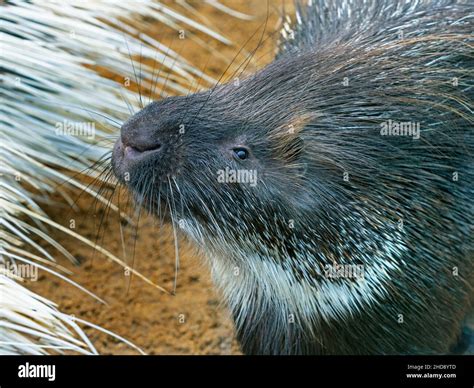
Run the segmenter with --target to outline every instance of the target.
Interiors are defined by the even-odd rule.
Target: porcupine
[[[154,101],[124,123],[111,160],[115,175],[155,214],[163,214],[202,249],[210,264],[214,280],[231,311],[242,350],[247,354],[443,354],[465,347],[466,337],[461,336],[463,324],[473,305],[473,218],[472,54],[473,6],[461,1],[323,1],[296,2],[296,23],[285,23],[278,53],[273,63],[241,81],[221,84],[207,91]],[[359,268],[358,275],[346,269]],[[220,179],[224,170],[228,179]]]

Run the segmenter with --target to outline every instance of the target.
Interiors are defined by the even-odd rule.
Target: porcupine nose
[[[113,149],[111,162],[113,170],[117,178],[125,184],[129,183],[130,177],[139,176],[153,161],[162,160],[165,148],[162,141],[163,135],[154,130],[154,126],[139,117],[133,116],[122,125],[120,136],[116,142]]]
[[[162,143],[160,139],[155,132],[154,136],[153,136],[145,130],[141,130],[131,123],[125,123],[121,129],[120,139],[124,148],[124,153],[125,157],[129,156],[133,157],[141,154],[148,153],[151,151],[159,151],[162,147]]]
[[[122,142],[124,157],[128,159],[140,157],[144,155],[150,154],[151,152],[155,153],[161,149],[161,143],[157,142],[137,141],[133,138],[133,142],[130,142],[122,140]]]
[[[119,141],[121,145],[125,159],[135,159],[148,154],[152,153],[154,154],[158,152],[162,149],[162,142],[157,133],[150,132],[147,128],[141,128],[140,124],[134,121],[128,121],[121,127],[121,135]]]
[[[194,103],[193,98],[175,97],[170,97],[151,103],[130,117],[121,127],[121,134],[114,147],[111,160],[113,169],[116,176],[127,184],[125,176],[136,177],[149,173],[156,179],[164,179],[175,171],[180,161],[182,149],[181,129],[183,125],[183,117],[193,115],[192,107],[202,105]]]

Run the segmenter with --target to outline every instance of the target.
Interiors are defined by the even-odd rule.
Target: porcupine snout
[[[179,130],[183,112],[182,102],[180,98],[171,98],[161,101],[152,103],[128,119],[121,128],[120,136],[114,147],[112,158],[112,163],[115,174],[122,182],[129,186],[133,184],[133,177],[141,176],[144,180],[144,174],[150,171],[154,173],[154,179],[163,180],[175,173],[177,149],[179,142]]]
[[[155,125],[151,125],[147,116],[139,114],[133,116],[122,125],[120,135],[114,147],[113,154],[113,164],[119,178],[126,172],[130,172],[134,167],[148,160],[160,158],[163,153],[165,141],[167,137],[163,132],[165,130],[155,123]]]

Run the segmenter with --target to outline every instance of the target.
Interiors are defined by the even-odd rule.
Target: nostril
[[[125,146],[124,149],[124,156],[128,158],[132,158],[137,156],[142,153],[141,152],[135,148],[130,146]]]
[[[153,142],[145,141],[142,139],[126,139],[122,138],[121,141],[125,150],[130,149],[127,151],[132,151],[138,153],[143,153],[149,151],[154,151],[160,149],[162,146],[162,144],[158,142]]]
[[[132,146],[133,149],[134,147],[137,151],[141,152],[145,152],[148,151],[157,150],[162,147],[160,143],[143,143],[141,144],[137,144]]]
[[[125,143],[123,143],[123,152],[125,157],[128,158],[136,158],[142,156],[151,152],[159,150],[161,148],[161,144],[141,144],[137,145],[137,144],[132,145]]]

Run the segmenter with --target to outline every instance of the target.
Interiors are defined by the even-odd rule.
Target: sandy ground
[[[74,272],[71,278],[106,301],[105,305],[101,303],[67,283],[42,272],[38,282],[31,284],[33,290],[58,303],[61,310],[92,322],[129,339],[149,354],[239,354],[239,349],[235,339],[231,320],[211,282],[208,270],[201,259],[181,241],[180,246],[181,267],[179,271],[176,294],[170,295],[144,282],[136,276],[131,276],[122,267],[74,239],[52,230],[51,235],[68,249],[81,262],[76,267],[63,258],[58,258],[59,262]],[[74,210],[59,196],[54,197],[57,203],[46,208],[52,219],[62,225],[69,225],[72,219],[76,224],[75,231],[99,243],[152,281],[168,290],[172,290],[175,270],[174,240],[168,228],[159,228],[151,218],[142,216],[135,238],[133,229],[121,222],[117,215],[100,206],[95,211],[93,199],[84,194],[77,200],[78,209]],[[234,0],[223,3],[255,17],[252,21],[235,19],[197,1],[190,1],[218,30],[235,42],[235,46],[225,46],[212,41],[212,47],[218,51],[210,54],[192,42],[174,44],[176,33],[161,26],[156,26],[155,36],[179,51],[194,64],[218,79],[227,66],[228,62],[255,31],[266,20],[267,4],[263,0]],[[262,46],[255,55],[259,64],[270,61],[274,53],[275,41],[270,36],[275,30],[279,15],[276,7],[281,5],[281,1],[271,1],[269,9],[269,18]],[[101,354],[137,354],[134,350],[114,338],[86,328],[87,333]],[[262,34],[258,32],[243,51],[252,51]],[[75,200],[78,196],[78,192],[70,194]],[[216,53],[220,53],[226,60],[222,60]],[[121,235],[121,224],[123,231],[123,245]]]

